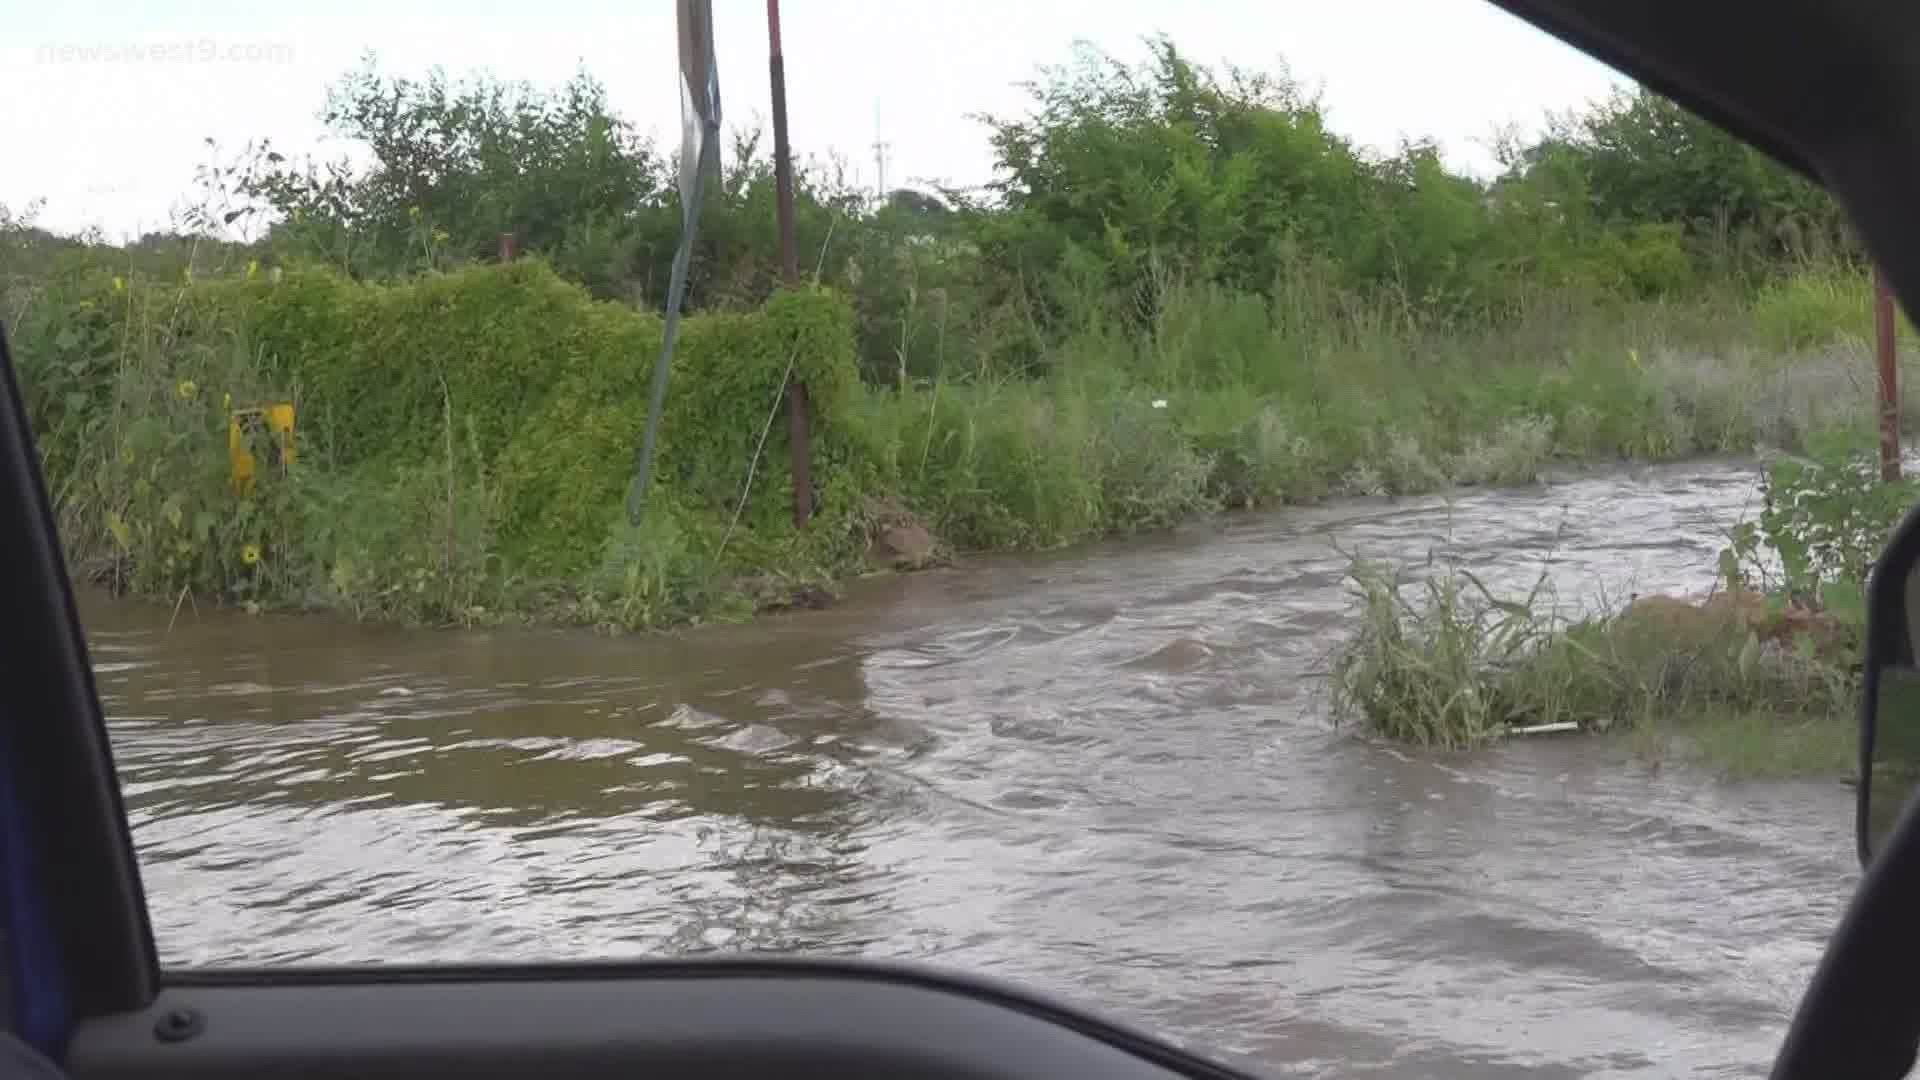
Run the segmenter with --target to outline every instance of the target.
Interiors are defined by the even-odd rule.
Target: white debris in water
[[[1554,722],[1527,726],[1513,727],[1508,730],[1514,735],[1531,735],[1573,732],[1580,730],[1577,722]]]

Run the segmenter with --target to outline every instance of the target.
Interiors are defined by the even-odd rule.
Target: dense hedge
[[[788,367],[809,386],[819,437],[815,455],[832,461],[845,458],[847,395],[856,382],[850,313],[843,300],[822,290],[778,294],[761,313],[702,316],[688,320],[680,335],[659,441],[652,498],[713,514],[732,514],[752,465],[755,478],[741,523],[755,533],[776,527],[793,505],[786,414],[779,405]],[[634,446],[645,419],[651,364],[637,359],[659,355],[662,321],[589,301],[563,335],[565,355],[594,359],[564,366],[543,396],[523,401],[518,435],[505,446],[497,467],[506,502],[503,525],[506,542],[544,570],[573,573],[591,558],[618,512],[634,465]]]
[[[341,594],[371,589],[381,609],[391,588],[436,589],[457,575],[478,595],[501,587],[570,591],[615,548],[641,556],[664,535],[703,535],[701,567],[675,566],[675,578],[712,577],[728,571],[715,542],[738,511],[741,559],[770,544],[803,543],[818,552],[846,549],[859,458],[848,396],[857,388],[850,307],[840,295],[818,288],[779,293],[760,312],[689,316],[683,324],[659,442],[648,542],[635,546],[622,511],[664,326],[658,316],[596,299],[533,259],[383,284],[358,283],[324,268],[167,284],[94,275],[69,281],[53,310],[67,317],[24,335],[34,419],[78,555],[106,552],[107,574],[140,592],[211,588],[274,602],[338,604]],[[225,405],[289,398],[298,406],[301,463],[292,476],[271,478],[257,497],[237,500],[226,486]],[[781,387],[789,367],[811,389],[818,462],[836,478],[823,488],[824,524],[801,539],[790,526],[792,489]]]
[[[645,414],[647,386],[661,346],[662,319],[597,300],[531,259],[508,267],[480,266],[392,285],[358,285],[328,271],[303,271],[276,283],[244,282],[207,290],[203,298],[225,318],[245,320],[271,371],[298,397],[306,438],[322,443],[340,466],[420,460],[440,453],[443,414],[450,412],[470,426],[481,465],[496,472],[505,508],[503,527],[538,572],[579,567],[616,516]],[[842,300],[823,290],[778,295],[763,313],[690,317],[681,330],[660,441],[657,482],[717,512],[736,491],[789,363],[813,387],[819,424],[831,438],[846,391],[856,377],[851,361],[851,314]],[[753,507],[761,521],[776,504],[790,505],[783,424],[768,439]]]

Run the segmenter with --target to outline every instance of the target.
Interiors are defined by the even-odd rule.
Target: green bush
[[[1783,457],[1769,464],[1763,483],[1763,504],[1758,519],[1736,525],[1720,558],[1721,575],[1730,586],[1776,593],[1796,604],[1834,612],[1857,629],[1864,627],[1864,589],[1868,575],[1899,519],[1920,501],[1920,481],[1910,476],[1889,483],[1880,477],[1877,449],[1870,436],[1845,431],[1823,434],[1812,440],[1809,457]]]
[[[846,301],[822,289],[779,294],[761,312],[688,318],[661,430],[652,523],[637,534],[616,529],[646,410],[647,384],[660,347],[660,319],[596,300],[531,259],[508,267],[474,267],[390,285],[357,283],[320,268],[171,285],[106,278],[80,310],[105,314],[57,333],[22,340],[28,373],[45,379],[32,406],[72,551],[88,573],[147,596],[199,591],[251,603],[331,607],[351,613],[440,622],[481,619],[501,606],[606,586],[610,566],[645,563],[675,580],[622,593],[621,620],[686,611],[693,597],[792,533],[782,383],[789,368],[811,389],[819,468],[838,479],[822,486],[822,524],[781,550],[798,567],[851,558],[849,483],[868,456],[852,449],[849,404],[858,384]],[[283,474],[268,469],[247,498],[230,491],[226,407],[286,399],[296,402],[299,460]],[[631,559],[636,536],[703,546],[698,553]],[[736,510],[741,514],[732,558],[718,547]]]
[[[716,516],[741,511],[743,526],[755,534],[778,529],[791,513],[788,428],[780,391],[789,369],[807,385],[816,431],[814,450],[818,469],[845,468],[853,456],[847,443],[849,398],[856,385],[850,315],[843,300],[822,290],[778,294],[760,314],[702,316],[683,323],[664,410],[653,483],[681,506]],[[574,347],[601,360],[561,374],[545,402],[521,415],[518,437],[503,451],[500,470],[507,495],[505,541],[531,565],[565,575],[590,564],[622,506],[645,416],[651,368],[660,348],[660,320],[585,301],[569,320]],[[757,454],[753,484],[744,508],[738,504]]]

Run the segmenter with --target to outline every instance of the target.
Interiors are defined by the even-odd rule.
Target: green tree
[[[988,118],[999,175],[992,189],[1003,201],[1006,219],[983,233],[984,258],[1037,274],[1064,270],[1070,290],[1097,283],[1135,293],[1150,289],[1154,274],[1170,271],[1247,289],[1265,289],[1292,253],[1330,251],[1365,215],[1370,172],[1346,141],[1327,130],[1319,107],[1284,76],[1231,70],[1223,77],[1191,63],[1166,39],[1155,39],[1146,65],[1128,66],[1083,46],[1071,66],[1049,69],[1031,87],[1036,107],[1018,119]],[[1142,294],[1142,307],[1151,310],[1152,296]]]
[[[1546,136],[1512,162],[1522,174],[1547,173],[1566,198],[1585,200],[1598,220],[1615,226],[1676,225],[1704,252],[1723,261],[1738,260],[1749,266],[1854,253],[1842,212],[1825,192],[1704,119],[1644,87],[1618,91],[1585,112],[1555,118]]]
[[[358,170],[344,161],[298,168],[277,158],[244,181],[246,190],[280,215],[276,239],[294,250],[326,258],[356,272],[389,272],[447,259],[486,258],[496,250],[500,233],[513,233],[521,249],[559,255],[610,222],[622,221],[657,195],[664,174],[658,156],[609,108],[603,86],[582,71],[550,95],[528,86],[483,80],[454,85],[437,69],[421,80],[382,75],[371,57],[330,90],[323,118],[331,131],[363,148],[371,162]]]

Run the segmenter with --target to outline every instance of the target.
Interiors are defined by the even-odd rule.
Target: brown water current
[[[1018,979],[1283,1076],[1646,1077],[1761,1075],[1854,881],[1849,793],[1836,780],[1732,783],[1691,769],[1653,767],[1601,739],[1539,739],[1468,754],[1415,753],[1366,744],[1327,725],[1324,670],[1353,618],[1334,541],[1368,555],[1416,560],[1438,544],[1497,581],[1523,589],[1545,565],[1568,594],[1705,588],[1726,526],[1757,501],[1750,466],[1698,464],[1574,478],[1550,487],[1237,515],[1169,534],[1040,557],[970,559],[949,571],[857,582],[834,610],[630,639],[563,631],[415,632],[298,618],[181,613],[90,599],[84,610],[165,962],[174,966],[632,957],[749,948],[909,958]]]

